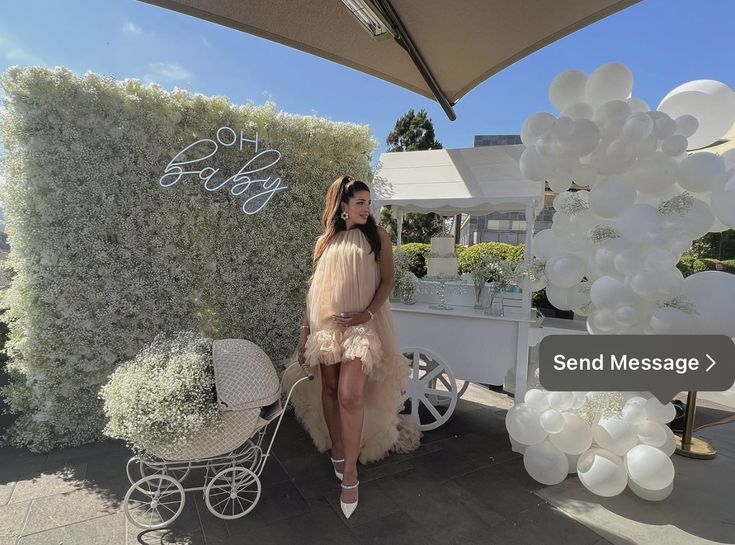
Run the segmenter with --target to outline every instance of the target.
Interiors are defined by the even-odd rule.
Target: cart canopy
[[[434,212],[444,215],[468,214],[481,215],[496,211],[506,211],[523,209],[527,206],[533,206],[536,215],[544,208],[544,182],[531,181],[522,176],[519,165],[519,160],[524,148],[522,144],[465,148],[383,153],[380,158],[373,182],[372,199],[374,210],[379,211],[382,206],[391,205],[405,212]]]

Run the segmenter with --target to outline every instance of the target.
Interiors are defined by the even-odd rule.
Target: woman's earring
[[[341,218],[345,221],[349,218],[349,214],[345,211],[342,211],[340,215]]]

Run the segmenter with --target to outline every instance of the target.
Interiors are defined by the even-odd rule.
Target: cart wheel
[[[405,356],[412,360],[411,374],[407,386],[407,390],[400,399],[402,404],[407,400],[411,400],[411,416],[418,424],[421,431],[428,431],[439,427],[449,419],[455,408],[458,396],[458,389],[453,373],[441,359],[429,350],[421,348],[410,347],[401,349]],[[424,405],[428,411],[429,415],[421,414],[419,410],[420,403]],[[445,408],[443,413],[439,411],[439,407]]]
[[[211,513],[220,518],[230,520],[239,518],[249,513],[255,506],[259,500],[261,491],[261,485],[258,476],[249,469],[238,466],[225,469],[216,474],[208,484],[204,493],[206,505]]]
[[[125,496],[123,507],[126,515],[130,522],[143,529],[159,529],[171,524],[183,511],[185,500],[185,493],[181,484],[170,476],[157,474],[145,477],[134,483],[128,490]]]
[[[140,459],[139,462],[139,470],[142,476],[161,475],[169,475],[176,481],[183,482],[190,473],[192,464],[191,462],[153,462]]]
[[[457,396],[459,398],[461,398],[467,390],[470,384],[470,381],[463,381],[463,385],[462,386],[459,390]]]

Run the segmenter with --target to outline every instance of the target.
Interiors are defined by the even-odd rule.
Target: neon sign
[[[289,187],[282,184],[281,177],[265,176],[265,171],[278,163],[281,158],[281,153],[273,148],[258,152],[259,141],[257,131],[254,140],[246,138],[243,130],[239,135],[231,127],[221,127],[217,130],[215,139],[206,138],[195,141],[176,154],[168,164],[158,183],[163,187],[171,187],[178,183],[184,176],[197,175],[207,191],[216,191],[230,184],[229,192],[236,197],[244,194],[245,200],[242,206],[242,211],[247,214],[255,214],[261,211],[275,194]],[[195,165],[215,156],[222,146],[227,149],[239,143],[239,152],[248,144],[254,144],[254,154],[237,173],[227,178],[220,174],[220,168],[205,166],[196,170]],[[194,154],[194,159],[188,156]]]

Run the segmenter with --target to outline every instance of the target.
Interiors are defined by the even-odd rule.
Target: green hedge
[[[677,265],[682,274],[686,277],[699,272],[710,271],[714,271],[718,270],[718,264],[722,265],[722,271],[735,274],[735,260],[720,260],[709,258],[702,258],[700,259],[693,256],[684,255]]]
[[[518,262],[523,260],[524,245],[513,245],[506,243],[489,242],[480,243],[467,247],[460,245],[455,245],[455,252],[458,257],[458,267],[460,275],[470,271],[473,265],[488,255],[495,255]],[[409,256],[410,270],[419,278],[426,276],[426,263],[430,248],[430,244],[424,243],[405,243],[400,248]],[[393,245],[394,252],[397,246]]]
[[[459,256],[459,273],[463,274],[471,271],[474,266],[487,256],[492,255],[512,261],[519,262],[523,260],[524,245],[514,245],[506,243],[496,242],[483,242],[465,248]]]

